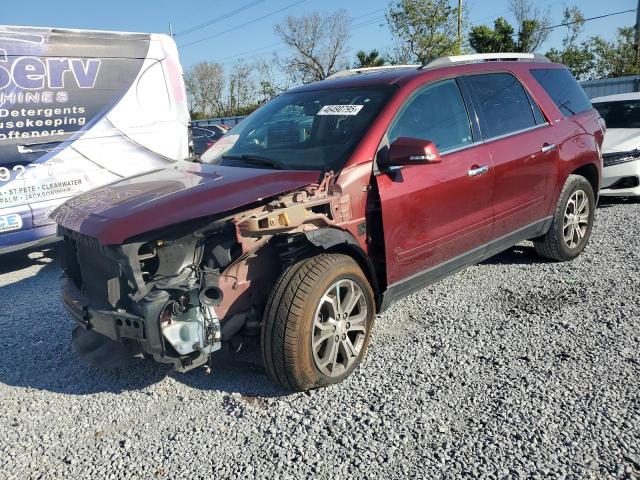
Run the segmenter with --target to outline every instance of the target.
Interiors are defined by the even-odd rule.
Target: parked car
[[[181,67],[175,42],[167,35],[3,26],[0,30],[0,254],[56,240],[56,225],[48,216],[52,209],[73,196],[101,185],[145,171],[161,168],[188,155],[187,125],[189,117]]]
[[[640,92],[635,92],[598,97],[593,99],[592,103],[605,121],[607,128],[603,144],[603,173],[601,195],[606,196],[618,196],[633,197],[640,196]]]
[[[197,163],[180,162],[169,168],[123,180],[68,201],[53,213],[66,244],[67,261],[62,289],[63,303],[79,325],[77,337],[96,331],[104,342],[121,341],[132,354],[141,353],[185,371],[207,363],[222,343],[237,336],[260,335],[264,362],[270,377],[288,389],[305,390],[340,382],[355,370],[365,355],[375,316],[397,300],[444,277],[530,238],[540,256],[556,261],[570,261],[583,251],[591,233],[601,170],[600,146],[604,137],[599,117],[567,68],[532,54],[497,54],[441,58],[425,66],[363,71],[294,88],[268,102],[210,148]]]
[[[204,127],[191,126],[191,136],[193,144],[192,147],[192,153],[195,155],[202,155],[207,150],[216,142],[228,131],[227,127],[219,125],[212,125]]]

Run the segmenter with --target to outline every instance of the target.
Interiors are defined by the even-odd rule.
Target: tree
[[[256,104],[257,88],[257,82],[254,76],[255,69],[251,64],[243,62],[238,62],[233,66],[229,77],[228,98],[226,113],[228,115],[235,115],[240,111],[250,105]]]
[[[368,53],[363,50],[361,50],[356,53],[356,56],[358,63],[355,68],[360,68],[377,67],[385,65],[385,59],[380,56],[378,50],[374,49]]]
[[[587,47],[589,51],[594,57],[593,69],[591,73],[591,78],[606,78],[630,75],[640,75],[640,69],[635,62],[634,37],[634,27],[619,27],[615,38],[611,41],[607,41],[599,36],[591,37],[587,43]]]
[[[408,45],[396,39],[394,45],[386,50],[384,54],[384,57],[387,63],[391,65],[400,65],[409,64],[413,61],[413,55],[408,46]]]
[[[457,37],[458,7],[451,4],[450,0],[397,0],[391,4],[386,16],[391,32],[395,38],[405,45],[412,58],[409,60],[424,64],[434,58],[445,55],[455,54],[459,52]]]
[[[511,0],[511,11],[515,18],[518,31],[516,34],[514,28],[508,21],[501,17],[495,20],[493,29],[484,25],[473,27],[469,34],[469,44],[477,53],[518,52],[523,52],[527,53],[536,51],[548,38],[550,34],[550,21],[547,12],[543,12],[538,8],[532,6],[529,0]]]
[[[282,69],[296,81],[300,81],[304,83],[323,79],[347,65],[346,59],[347,45],[349,37],[349,18],[345,10],[338,10],[332,15],[313,13],[299,17],[287,16],[283,23],[277,24],[274,28],[275,32],[291,51],[290,55],[282,58],[278,57],[278,62]]]
[[[225,83],[223,69],[220,64],[208,62],[201,62],[194,65],[185,73],[184,78],[186,90],[191,104],[191,109],[196,116],[211,116],[223,110],[223,92]]]
[[[277,61],[258,60],[255,61],[255,68],[258,79],[258,91],[257,95],[259,103],[263,103],[285,91],[290,87],[292,80],[290,76],[277,75],[274,67],[277,67]]]
[[[534,52],[547,40],[551,32],[548,10],[544,11],[537,7],[533,6],[530,0],[510,0],[510,9],[515,18],[518,29],[518,41],[516,47],[518,52]]]
[[[473,27],[469,34],[469,45],[478,53],[512,52],[517,48],[513,38],[514,32],[513,28],[502,16],[495,20],[493,29],[487,26],[483,25]]]
[[[576,6],[564,7],[562,21],[566,28],[561,50],[554,48],[550,49],[546,54],[549,59],[555,62],[564,64],[578,80],[587,79],[593,67],[595,55],[589,48],[587,43],[578,44],[578,39],[584,27],[585,18],[580,9]]]

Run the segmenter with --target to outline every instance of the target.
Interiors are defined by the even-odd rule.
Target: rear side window
[[[536,126],[537,122],[532,105],[526,92],[518,80],[510,74],[504,73],[494,73],[488,74],[472,75],[464,78],[469,87],[482,116],[481,129],[484,138],[488,139],[527,129]]]
[[[400,137],[408,137],[432,141],[441,153],[473,143],[472,133],[468,114],[461,93],[455,80],[446,80],[441,82],[427,86],[412,98],[401,112],[391,128],[389,134],[389,143]]]
[[[565,69],[535,69],[531,71],[532,76],[537,80],[565,116],[570,116],[592,109],[591,103],[583,90],[569,71]]]

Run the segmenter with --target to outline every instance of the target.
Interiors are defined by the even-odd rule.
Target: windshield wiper
[[[286,165],[279,161],[274,159],[257,155],[245,154],[239,155],[223,155],[221,159],[238,160],[245,161],[245,162],[256,165],[267,166],[276,169],[286,169]]]

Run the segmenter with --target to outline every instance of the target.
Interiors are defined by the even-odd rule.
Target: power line
[[[383,7],[358,16],[352,18],[352,21],[354,21],[371,15],[375,13],[377,13],[383,11],[387,9],[386,7]]]
[[[506,10],[496,14],[492,14],[481,18],[473,22],[475,24],[479,24],[484,21],[492,19],[494,20],[501,16],[505,15],[511,12],[511,10]],[[536,4],[536,7],[546,7],[545,10],[552,6],[556,5],[556,4],[564,2],[566,0],[556,0],[554,1],[550,0],[540,2]]]
[[[225,34],[236,30],[257,22],[282,12],[288,9],[303,3],[308,0],[300,0],[274,11],[249,21],[232,28],[226,30],[212,35],[207,36],[197,40],[178,46],[180,48],[185,48],[202,42]]]
[[[536,30],[537,31],[550,30],[561,27],[575,24],[580,23],[584,23],[588,21],[599,19],[632,12],[636,12],[636,9],[629,9],[631,10],[620,11],[602,15],[583,19],[576,21],[568,22],[541,28]],[[518,36],[518,33],[515,33],[510,36]]]
[[[250,8],[265,2],[267,0],[257,0],[234,10],[213,18],[204,22],[191,27],[184,30],[175,34],[174,37],[179,37],[207,27],[214,24],[231,17],[246,10],[250,9]]]
[[[383,16],[382,16],[362,22],[353,26],[350,30],[351,31],[368,26],[373,25],[385,19],[387,17]]]
[[[282,45],[285,43],[281,41],[276,43],[275,43],[258,48],[245,51],[241,52],[218,59],[213,61],[217,63],[226,63],[226,61],[238,58],[242,58],[244,55],[258,52],[264,50]],[[385,18],[384,16],[382,17],[377,17],[352,26],[348,29],[351,31],[366,26],[372,22],[377,22]],[[381,8],[353,18],[352,21],[358,19],[374,14],[387,9],[385,8]],[[274,52],[275,50],[263,54],[262,57]]]
[[[225,63],[225,61],[243,57],[244,55],[253,53],[257,52],[278,46],[284,44],[284,42],[278,42],[266,46],[241,52],[221,58],[222,59],[213,60],[213,62],[218,63]],[[264,55],[266,55],[273,52],[268,52]]]

